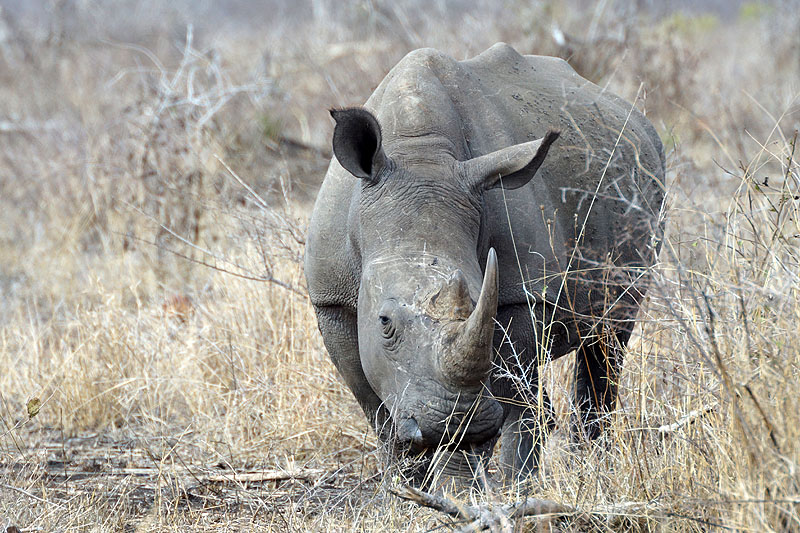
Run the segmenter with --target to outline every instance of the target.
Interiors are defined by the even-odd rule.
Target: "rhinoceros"
[[[307,286],[326,349],[372,425],[403,454],[414,452],[430,459],[439,450],[451,451],[445,471],[465,473],[475,462],[457,456],[487,458],[500,438],[499,462],[509,476],[527,475],[536,470],[543,437],[554,426],[548,395],[539,387],[538,366],[575,351],[573,436],[578,439],[598,437],[616,403],[620,366],[663,234],[662,212],[665,164],[662,144],[651,123],[631,104],[581,77],[563,59],[521,54],[501,42],[472,59],[458,61],[432,48],[410,52],[392,69],[362,107],[334,109],[333,155],[312,213],[305,254]]]

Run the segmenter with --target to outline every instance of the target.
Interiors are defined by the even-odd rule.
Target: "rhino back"
[[[491,190],[485,194],[480,257],[485,257],[488,245],[497,248],[500,271],[500,305],[526,302],[526,293],[538,295],[564,271],[586,269],[609,254],[618,265],[650,264],[639,252],[649,246],[663,198],[664,159],[660,141],[650,122],[629,103],[582,78],[562,59],[539,56],[523,56],[501,42],[475,58],[460,62],[429,48],[408,53],[387,75],[364,106],[377,115],[383,131],[384,148],[391,157],[401,153],[405,160],[442,158],[445,154],[464,160],[543,136],[549,128],[561,129],[561,134],[535,178],[519,190]],[[314,209],[306,254],[306,275],[314,305],[351,305],[354,310],[360,275],[357,202],[360,189],[358,180],[343,170],[333,158]],[[595,279],[583,274],[573,277],[567,290],[577,296],[571,306],[585,309],[593,306],[588,294]],[[578,235],[581,242],[575,253]]]
[[[563,59],[539,56],[522,56],[502,42],[473,59],[461,63],[469,73],[452,92],[452,100],[459,110],[471,158],[514,144],[542,137],[552,127],[562,132],[536,176],[524,187],[513,191],[493,190],[486,193],[484,210],[489,244],[495,247],[501,262],[501,296],[504,304],[526,302],[526,294],[542,295],[549,284],[545,299],[555,298],[564,271],[576,273],[567,277],[567,290],[572,294],[571,309],[589,313],[599,302],[591,302],[593,289],[608,278],[608,269],[597,269],[597,263],[612,263],[616,266],[648,266],[655,256],[651,242],[654,234],[660,237],[659,214],[663,199],[664,157],[660,139],[649,121],[631,104],[579,76]],[[603,300],[602,291],[593,291]]]

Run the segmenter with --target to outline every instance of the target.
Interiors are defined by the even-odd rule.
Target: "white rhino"
[[[486,458],[501,437],[501,463],[509,474],[528,473],[536,467],[545,428],[551,424],[547,395],[538,390],[537,368],[545,361],[576,351],[574,436],[597,437],[616,401],[618,372],[663,232],[660,219],[664,194],[664,157],[661,142],[650,122],[631,104],[579,76],[565,61],[553,57],[523,56],[501,42],[474,58],[460,62],[430,48],[411,52],[392,69],[363,107],[334,110],[333,158],[315,204],[306,247],[305,266],[308,288],[328,353],[379,435],[403,449],[430,455],[437,449],[473,451]],[[463,472],[474,463],[452,459],[445,471]]]

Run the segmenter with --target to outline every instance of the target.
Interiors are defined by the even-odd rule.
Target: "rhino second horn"
[[[476,307],[467,320],[461,324],[453,342],[442,359],[442,373],[453,382],[460,385],[478,385],[489,375],[494,328],[494,320],[497,311],[499,286],[497,260],[496,254],[493,248],[489,252],[481,292]]]
[[[455,318],[467,318],[473,310],[473,307],[469,292],[468,283],[465,276],[461,270],[457,269],[451,276],[447,283],[447,290],[451,297],[452,311],[451,311]]]
[[[469,306],[471,303],[467,280],[461,269],[456,269],[450,277],[447,283],[449,291],[451,291],[456,302],[460,304]]]
[[[473,309],[473,304],[470,296],[468,284],[466,277],[460,269],[456,269],[451,275],[442,285],[436,293],[430,298],[428,312],[431,316],[441,320],[464,320],[469,317]]]

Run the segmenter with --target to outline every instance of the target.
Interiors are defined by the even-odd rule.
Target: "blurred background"
[[[548,475],[539,489],[553,498],[593,504],[664,497],[647,512],[685,531],[704,523],[780,531],[798,529],[798,423],[796,326],[800,317],[797,131],[800,126],[800,2],[793,0],[520,0],[298,1],[0,0],[0,417],[0,519],[46,530],[96,523],[99,529],[230,526],[259,515],[263,529],[408,529],[440,522],[375,491],[382,474],[374,437],[325,354],[305,292],[301,264],[307,216],[330,159],[331,107],[362,104],[393,65],[413,48],[434,47],[462,60],[502,40],[524,53],[564,57],[579,74],[634,103],[654,124],[664,144],[668,163],[668,235],[653,290],[626,367],[616,454],[588,474],[590,483],[569,473],[600,461],[593,452],[547,452]],[[208,482],[209,471],[257,468],[316,471],[314,483],[297,479],[256,489]],[[715,413],[671,444],[634,435],[706,408]],[[568,416],[568,362],[556,362],[546,373],[563,420]],[[636,528],[646,530],[654,524],[645,516]],[[754,502],[781,498],[783,504],[765,505]]]
[[[4,214],[1,288],[6,300],[25,298],[26,259],[44,228],[79,226],[71,237],[91,249],[133,245],[136,238],[161,242],[167,232],[156,228],[142,234],[129,218],[139,211],[197,243],[218,238],[194,201],[213,200],[229,206],[250,196],[220,165],[220,158],[264,197],[289,192],[293,202],[311,202],[328,156],[332,125],[326,111],[330,107],[362,103],[387,72],[408,51],[428,45],[460,59],[473,56],[501,40],[523,53],[565,57],[581,75],[632,101],[639,94],[637,103],[658,129],[675,162],[696,167],[692,181],[722,193],[738,183],[713,161],[730,168],[776,128],[787,136],[797,125],[795,98],[800,71],[800,19],[797,1],[684,0],[508,1],[453,0],[393,2],[375,1],[144,1],[36,0],[22,2],[0,1],[0,200]]]

